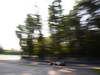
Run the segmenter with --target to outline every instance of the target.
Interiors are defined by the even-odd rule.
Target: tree
[[[90,29],[91,26],[97,27],[99,27],[100,23],[99,19],[100,21],[100,16],[99,18],[100,14],[98,13],[100,13],[99,9],[100,11],[99,7],[100,9],[100,1],[98,0],[83,0],[85,1],[80,1],[77,6],[79,11],[81,12],[79,13],[81,14],[79,14],[81,18],[87,15],[88,17],[88,15],[90,16],[86,19],[88,20],[83,20],[88,23],[85,25],[88,25]],[[83,10],[83,13],[80,13],[82,12]],[[95,25],[96,26],[94,26],[94,25]]]
[[[55,54],[60,54],[61,49],[62,35],[61,36],[62,30],[62,24],[61,26],[62,22],[62,13],[61,0],[54,0],[52,3],[52,5],[50,5],[49,12],[49,24],[51,35],[51,36],[53,43],[52,42],[53,47],[54,48],[52,48]]]
[[[74,32],[75,31],[76,33],[76,41],[74,41],[74,43],[72,43],[71,44],[71,45],[73,48],[72,44],[75,44],[74,45],[74,48],[76,43],[77,48],[79,48],[79,52],[78,50],[79,54],[80,54],[84,56],[88,55],[89,57],[89,55],[92,56],[99,56],[98,52],[99,53],[100,44],[96,41],[98,40],[99,42],[100,40],[95,38],[99,38],[100,33],[99,28],[100,23],[99,20],[100,19],[99,14],[100,16],[99,11],[100,13],[99,9],[100,5],[100,1],[98,0],[81,0],[81,2],[80,0],[78,4],[77,2],[77,4],[71,12],[72,18],[70,18],[75,20],[70,20],[74,23],[73,25],[75,28]],[[98,50],[95,49],[98,48]]]
[[[34,41],[34,34],[35,36],[34,32],[42,27],[40,25],[38,22],[39,18],[40,18],[39,15],[33,16],[30,14],[28,14],[26,20],[25,21],[25,25],[19,25],[17,28],[20,30],[16,31],[18,38],[19,36],[20,41],[20,45],[24,52],[25,53],[29,55],[32,55],[34,52],[34,44],[33,39]]]
[[[4,51],[3,47],[1,45],[0,47],[0,53],[3,53]]]

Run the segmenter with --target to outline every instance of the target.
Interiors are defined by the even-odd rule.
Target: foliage
[[[39,15],[33,16],[30,14],[28,14],[26,20],[25,21],[25,25],[19,25],[17,28],[20,30],[16,31],[17,33],[18,38],[19,36],[20,41],[20,45],[22,49],[25,54],[32,55],[34,51],[33,52],[34,48],[34,41],[33,43],[34,39],[34,35],[35,36],[34,32],[39,29],[41,28],[41,27],[38,21],[39,19]],[[23,36],[24,35],[26,36]]]
[[[62,14],[63,11],[61,3],[63,1],[59,0],[54,0],[51,5],[50,5],[48,9],[49,9],[49,16],[48,23],[50,30],[50,32],[51,36],[45,37],[43,37],[42,30],[42,25],[40,21],[40,16],[38,15],[32,16],[30,13],[27,17],[25,21],[25,25],[19,25],[18,27],[17,36],[18,36],[20,40],[20,44],[24,52],[25,53],[29,55],[35,54],[39,55],[39,57],[43,59],[47,56],[57,56],[58,58],[67,56],[74,56],[96,57],[100,57],[100,1],[98,0],[79,0],[74,7],[67,16]],[[35,31],[38,31],[38,35],[36,38],[35,35]],[[27,36],[22,36],[25,35]]]
[[[92,69],[93,71],[99,74],[100,74],[100,69]]]
[[[79,3],[77,3],[77,4],[74,8],[69,15],[71,15],[69,19],[68,23],[71,23],[68,26],[70,25],[70,27],[72,26],[76,28],[73,30],[75,34],[76,38],[75,36],[73,41],[70,41],[69,46],[70,49],[74,49],[75,52],[74,52],[77,56],[77,54],[82,56],[99,57],[100,50],[99,52],[100,47],[100,43],[96,41],[100,41],[99,37],[100,38],[99,34],[100,36],[99,25],[100,25],[99,21],[100,23],[99,18],[100,20],[99,14],[100,16],[99,12],[100,8],[99,10],[100,1],[98,0],[83,0],[85,1],[81,0],[83,1],[79,1]],[[85,18],[86,17],[88,18]]]
[[[51,50],[55,51],[54,52],[54,54],[59,54],[59,53],[61,50],[61,44],[62,34],[61,36],[62,31],[61,26],[62,19],[61,16],[62,18],[62,13],[61,0],[55,0],[52,2],[52,6],[51,4],[49,10],[49,16],[50,14],[49,19],[49,24],[51,35],[52,42],[51,45]]]
[[[3,53],[4,51],[3,47],[1,45],[0,47],[0,53]]]

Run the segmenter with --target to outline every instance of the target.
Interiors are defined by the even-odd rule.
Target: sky
[[[20,49],[19,43],[19,39],[16,36],[16,32],[15,34],[16,29],[16,25],[17,26],[20,24],[24,24],[25,19],[27,14],[32,13],[30,14],[34,14],[38,12],[42,15],[43,21],[46,21],[47,20],[48,12],[48,4],[49,4],[54,0],[0,0],[0,46],[1,46],[5,49]],[[65,8],[64,14],[68,14],[69,10],[71,10],[74,4],[74,0],[62,0],[63,2],[62,1],[63,7],[64,10]],[[46,36],[50,35],[48,33],[48,27],[46,23],[45,23],[43,27],[43,34]],[[35,8],[36,4],[38,7],[38,9]]]

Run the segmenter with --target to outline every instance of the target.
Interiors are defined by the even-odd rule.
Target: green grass
[[[19,56],[21,55],[17,55],[5,54],[0,54],[0,56]]]
[[[29,56],[27,55],[21,55],[17,54],[19,55],[15,54],[0,54],[0,56]],[[34,58],[38,58],[38,56],[34,55],[35,56],[31,56]]]

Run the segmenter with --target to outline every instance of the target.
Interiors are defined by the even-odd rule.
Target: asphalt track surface
[[[30,64],[29,62],[17,61],[0,61],[0,75],[99,75],[97,74],[91,70],[91,67],[83,64],[77,65],[71,65],[67,64],[67,65],[63,67],[64,66],[54,66],[56,65],[51,66],[45,63],[41,62],[34,62]]]

